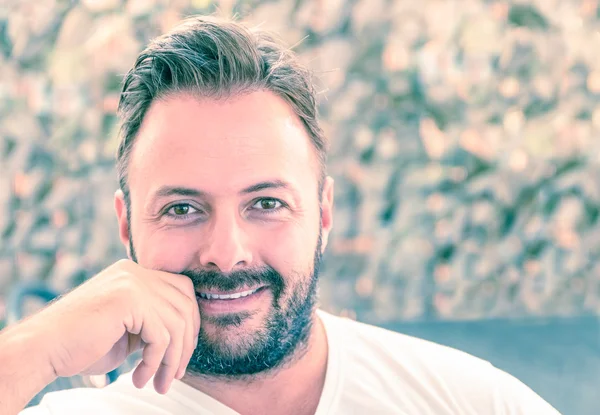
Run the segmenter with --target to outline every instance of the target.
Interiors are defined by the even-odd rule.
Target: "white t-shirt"
[[[558,412],[521,382],[485,361],[460,351],[420,339],[338,317],[319,311],[327,334],[329,348],[326,378],[316,415],[388,414],[401,415],[477,415],[558,414]],[[73,389],[46,394],[39,406],[23,410],[20,415],[115,415],[134,414],[157,415],[240,415],[218,401],[176,379],[166,395],[155,393],[151,381],[141,391],[132,385],[131,374],[124,374],[115,382],[102,389]]]

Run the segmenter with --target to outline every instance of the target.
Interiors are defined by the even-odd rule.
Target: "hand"
[[[186,276],[145,269],[130,260],[120,260],[27,320],[26,325],[40,334],[40,345],[56,375],[66,377],[78,374],[104,374],[120,366],[129,355],[142,347],[142,360],[133,372],[133,384],[141,389],[154,374],[154,386],[157,392],[166,394],[174,378],[181,379],[196,346],[200,327],[200,315],[192,281]]]

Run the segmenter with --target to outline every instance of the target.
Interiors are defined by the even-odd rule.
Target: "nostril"
[[[238,261],[236,264],[232,265],[228,265],[222,264],[220,265],[214,262],[209,262],[206,266],[209,270],[214,271],[218,271],[225,274],[232,272],[237,269],[240,268],[246,267],[247,265],[246,261]]]

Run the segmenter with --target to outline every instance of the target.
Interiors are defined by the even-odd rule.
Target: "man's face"
[[[315,151],[304,128],[286,102],[270,92],[256,92],[226,100],[200,100],[182,94],[154,102],[146,115],[138,135],[128,169],[131,206],[130,223],[128,223],[122,194],[118,192],[115,200],[122,242],[129,248],[129,255],[143,267],[188,275],[195,283],[201,318],[201,328],[198,346],[187,369],[192,372],[216,375],[250,375],[281,363],[307,337],[314,303],[318,263],[327,242],[332,223],[333,182],[328,178],[319,192],[320,171]]]

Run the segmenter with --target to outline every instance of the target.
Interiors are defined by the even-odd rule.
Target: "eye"
[[[198,212],[198,210],[188,204],[183,203],[181,204],[173,205],[167,210],[167,214],[174,217],[186,217],[190,214],[197,212]]]
[[[276,199],[270,198],[264,198],[257,200],[252,207],[253,209],[265,211],[272,211],[280,209],[283,205],[284,204],[280,201]]]

